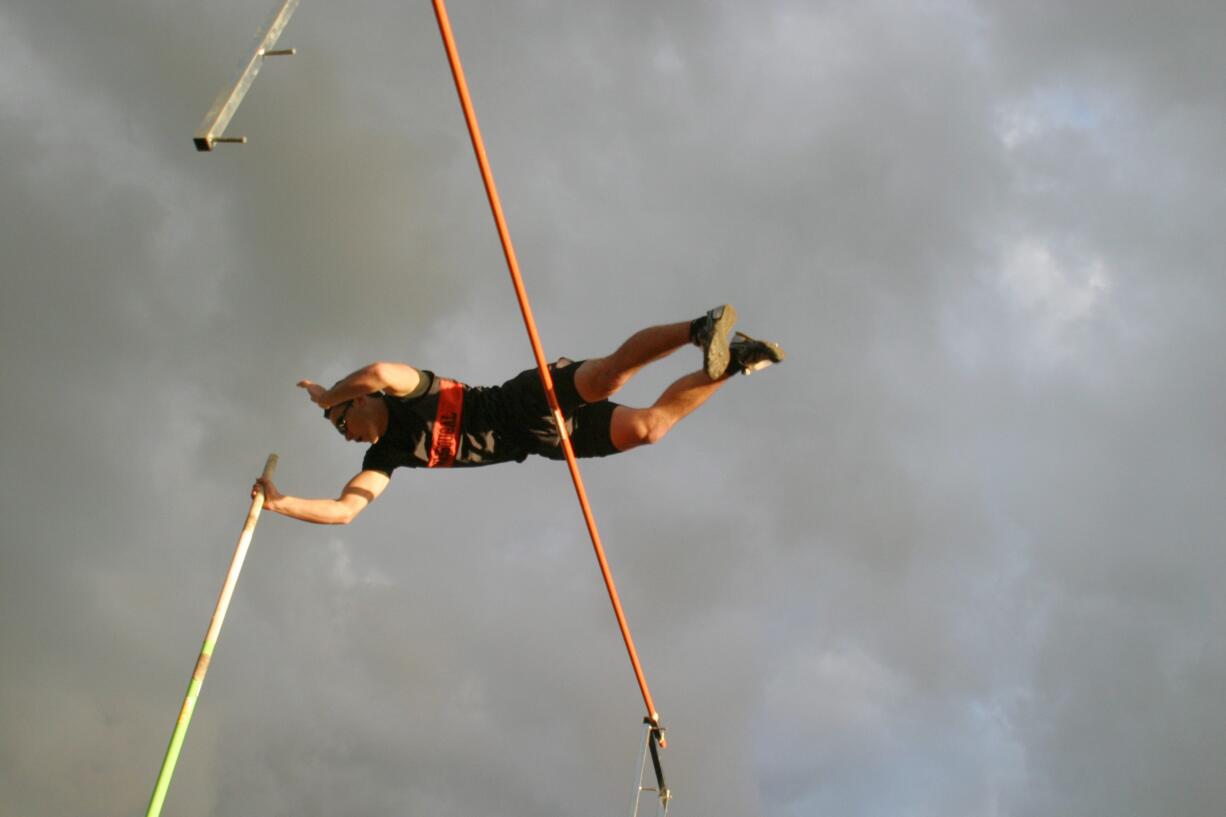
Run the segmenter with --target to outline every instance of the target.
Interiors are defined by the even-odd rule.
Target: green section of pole
[[[264,501],[264,494],[260,488],[253,498],[203,644],[188,687],[147,811],[147,817],[157,817],[161,812],[170,783],[218,637]],[[263,478],[271,478],[278,460],[277,454],[269,454],[263,473]]]

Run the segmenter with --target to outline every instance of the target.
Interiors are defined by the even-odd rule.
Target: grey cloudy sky
[[[1208,2],[545,2],[452,2],[452,21],[548,355],[604,354],[633,329],[735,302],[745,330],[781,341],[786,364],[730,385],[658,447],[584,465],[589,492],[671,746],[664,756],[678,815],[1218,816],[1226,803],[1224,528],[1223,218],[1226,202],[1226,5]],[[190,136],[274,3],[0,0],[0,417],[0,815],[133,815],[144,809],[248,503],[247,490],[269,451],[281,454],[277,483],[293,494],[330,495],[359,467],[361,451],[330,432],[293,382],[303,377],[329,382],[371,359],[400,359],[481,384],[533,364],[428,2],[303,3],[282,40],[300,54],[266,66],[231,128],[251,144],[197,155]],[[315,527],[263,516],[169,793],[166,815],[619,814],[629,809],[643,711],[563,466],[535,461],[479,471],[398,474],[382,499],[348,528]],[[698,361],[692,350],[655,366],[622,395],[639,404]]]

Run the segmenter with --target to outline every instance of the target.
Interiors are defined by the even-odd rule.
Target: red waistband
[[[459,433],[462,415],[464,387],[462,383],[439,377],[440,388],[436,416],[432,432],[432,439],[428,467],[447,467],[452,466],[458,453],[460,440]]]

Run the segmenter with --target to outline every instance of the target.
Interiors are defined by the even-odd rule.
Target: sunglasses
[[[353,404],[353,400],[349,400],[342,404],[342,409],[336,417],[334,425],[340,434],[344,435],[347,433],[347,425],[346,416]],[[324,412],[326,417],[328,412]]]

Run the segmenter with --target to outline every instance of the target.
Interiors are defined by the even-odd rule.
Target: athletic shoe
[[[755,339],[741,332],[736,332],[733,340],[730,345],[730,361],[726,371],[730,373],[737,371],[747,375],[784,360],[785,352],[779,344],[769,341]]]
[[[729,334],[736,321],[736,310],[730,305],[726,304],[711,309],[702,317],[693,322],[691,333],[691,340],[703,350],[704,368],[709,378],[715,380],[722,376],[729,364]]]

